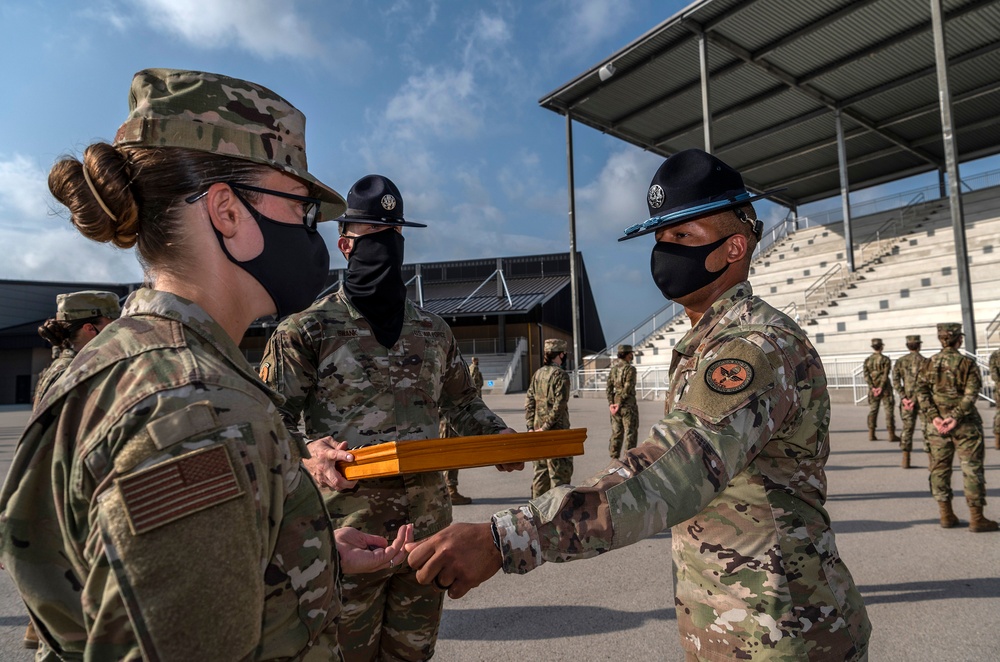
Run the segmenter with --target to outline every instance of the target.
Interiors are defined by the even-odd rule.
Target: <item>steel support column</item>
[[[846,146],[841,113],[838,108],[834,113],[836,127],[841,197],[844,221],[845,254],[848,271],[852,273],[855,271],[853,243],[851,228],[851,214],[849,198],[849,184],[847,163]]]
[[[700,65],[700,70],[703,124],[704,136],[704,150],[709,153],[713,153],[712,128],[712,121],[710,107],[708,61],[707,45],[708,39],[703,31],[698,38]]]
[[[957,149],[952,118],[945,33],[941,0],[930,0],[931,14],[941,113],[942,135],[948,179],[949,198],[955,244],[957,272],[966,350],[972,353],[976,353],[976,342],[974,316],[963,209],[960,191],[960,184]]]
[[[582,363],[579,312],[579,299],[578,286],[575,208],[575,193],[573,151],[572,122],[571,114],[567,110],[566,117],[567,159],[568,179],[569,214],[570,260],[571,297],[573,344],[573,393],[578,393],[580,387],[579,376],[579,369]]]

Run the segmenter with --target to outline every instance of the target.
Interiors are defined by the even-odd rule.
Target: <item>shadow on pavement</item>
[[[500,607],[477,609],[446,609],[438,638],[458,640],[503,641],[510,639],[511,632],[516,632],[519,640],[555,639],[606,632],[617,632],[639,627],[648,620],[669,621],[675,619],[675,610],[671,608],[642,612],[622,611],[592,606],[568,605],[547,605],[527,607]]]
[[[914,526],[938,524],[939,520],[936,518],[923,520],[905,521],[856,520],[838,521],[833,521],[833,528],[836,534],[866,533],[871,533],[885,531],[892,531],[910,528]]]
[[[917,602],[928,600],[981,598],[1000,598],[1000,577],[984,577],[982,578],[967,578],[950,580],[926,581],[878,585],[866,585],[858,587],[864,598],[866,605],[886,603]]]

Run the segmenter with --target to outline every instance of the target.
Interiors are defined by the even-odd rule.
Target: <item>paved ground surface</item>
[[[874,662],[986,661],[1000,659],[1000,534],[971,534],[964,528],[968,513],[961,496],[961,475],[953,476],[957,510],[964,527],[944,531],[938,526],[936,505],[929,496],[926,468],[899,469],[900,454],[894,443],[867,441],[866,409],[838,402],[833,410],[832,455],[827,466],[830,486],[828,506],[841,552],[865,598],[874,628],[870,659]],[[669,533],[595,559],[559,565],[551,563],[525,576],[500,575],[459,601],[447,600],[436,659],[447,661],[508,660],[682,660],[673,607]],[[474,504],[456,508],[457,520],[484,521],[495,511],[523,503],[530,492],[530,473],[502,474],[491,469],[461,471],[459,490],[474,499]],[[577,458],[575,480],[583,480],[602,468],[607,458],[608,415],[602,400],[584,398],[572,400],[570,410],[572,425],[590,429],[585,456]],[[28,660],[31,655],[19,647],[26,616],[7,575],[0,572],[0,660]],[[13,448],[29,413],[25,409],[0,408],[0,470],[5,476]],[[988,515],[1000,516],[1000,451],[987,448]],[[516,429],[523,429],[523,395],[487,396],[486,401]],[[649,427],[662,413],[662,403],[644,402],[640,403],[641,427]],[[982,409],[985,422],[989,425],[995,410]],[[925,467],[925,455],[914,455],[916,466]]]

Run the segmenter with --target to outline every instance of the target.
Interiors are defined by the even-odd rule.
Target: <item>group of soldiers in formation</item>
[[[901,467],[910,469],[913,435],[918,423],[923,433],[924,451],[928,454],[930,490],[939,507],[941,527],[955,528],[959,521],[952,508],[951,476],[954,456],[958,455],[964,479],[964,493],[970,513],[969,530],[973,532],[991,532],[1000,529],[997,523],[982,514],[986,501],[984,462],[985,448],[983,421],[976,407],[982,385],[980,370],[976,360],[959,352],[963,337],[961,324],[944,323],[937,326],[937,334],[942,350],[928,358],[920,353],[922,342],[919,335],[907,335],[906,340],[907,354],[896,360],[895,365],[883,354],[884,344],[880,338],[873,338],[871,345],[875,352],[864,361],[863,370],[868,389],[869,412],[867,421],[870,441],[876,441],[877,418],[881,405],[885,404],[885,421],[890,442],[899,442],[902,453]],[[989,371],[995,386],[1000,386],[1000,349],[989,357]],[[894,410],[894,392],[899,395],[902,436],[896,436]],[[1000,449],[1000,415],[995,415],[993,427],[995,448]]]

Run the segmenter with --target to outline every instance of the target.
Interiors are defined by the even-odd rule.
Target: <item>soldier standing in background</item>
[[[261,379],[287,399],[280,409],[288,430],[296,434],[301,419],[310,438],[328,435],[354,449],[384,442],[438,438],[442,414],[457,433],[464,436],[514,432],[479,399],[450,327],[439,317],[420,308],[408,299],[402,272],[404,253],[403,228],[427,226],[405,219],[403,200],[397,186],[385,176],[367,175],[355,183],[347,196],[347,213],[336,219],[340,224],[338,247],[348,262],[344,287],[283,320],[268,342],[261,365]],[[343,574],[343,607],[338,636],[347,662],[378,660],[423,660],[433,656],[444,602],[440,589],[419,585],[410,566],[403,563],[370,575]],[[350,525],[380,536],[395,537],[402,522],[413,522],[415,538],[427,537],[452,522],[452,508],[442,471],[435,471],[360,480],[355,489],[340,491],[322,479],[333,464],[306,459],[305,466],[320,481],[327,509],[337,526]],[[320,439],[309,444],[311,452],[327,443]]]
[[[982,421],[976,405],[981,387],[981,377],[978,363],[958,351],[963,339],[962,325],[957,323],[937,324],[937,333],[943,349],[925,363],[918,380],[918,395],[925,419],[925,436],[931,447],[929,482],[932,495],[939,504],[941,527],[952,528],[960,523],[951,506],[953,494],[951,484],[953,455],[958,454],[964,479],[964,492],[970,512],[969,530],[973,532],[998,531],[997,522],[984,518],[983,511],[986,501],[985,477],[983,463],[985,451]]]
[[[664,295],[682,304],[693,326],[674,349],[667,413],[644,442],[578,487],[559,487],[525,505],[495,513],[490,523],[457,523],[424,543],[407,546],[418,580],[450,587],[449,596],[458,598],[499,571],[524,574],[544,564],[590,558],[638,542],[671,527],[675,615],[687,660],[867,661],[871,627],[861,595],[839,553],[825,503],[827,488],[825,466],[829,453],[830,402],[824,366],[804,331],[791,319],[754,295],[748,277],[751,257],[763,229],[740,174],[714,156],[693,148],[673,155],[657,171],[646,194],[651,218],[626,229],[624,239],[657,233],[651,259],[652,278]],[[658,566],[628,570],[641,576],[663,572]]]
[[[912,444],[912,438],[917,420],[922,419],[919,402],[917,398],[917,380],[920,371],[927,359],[919,353],[922,343],[919,335],[907,335],[906,340],[906,346],[909,351],[907,355],[897,359],[893,368],[893,381],[900,398],[900,410],[902,425],[902,438],[900,444],[903,455],[901,466],[905,468],[910,468]],[[929,452],[929,447],[925,439],[925,451]]]
[[[445,478],[451,500],[453,505],[469,505],[474,500],[458,492],[458,469],[453,469],[445,472]],[[472,356],[469,368],[470,378],[476,390],[477,396],[481,398],[484,380],[478,366],[479,362],[478,358]],[[440,438],[446,438],[459,436],[451,426],[446,416],[442,416],[441,424],[439,428]]]
[[[569,378],[563,367],[566,361],[567,341],[559,339],[549,339],[544,342],[543,365],[532,376],[525,403],[526,425],[528,431],[564,430],[570,428],[568,409],[570,390]],[[571,483],[573,470],[573,457],[534,461],[534,473],[532,481],[532,498],[537,498],[553,488]]]
[[[55,318],[48,319],[38,330],[39,335],[51,344],[54,350],[58,350],[59,354],[49,366],[40,374],[33,399],[36,406],[51,386],[65,371],[79,351],[113,320],[120,316],[120,308],[117,295],[111,292],[101,291],[81,291],[57,295],[57,313]]]
[[[329,254],[316,226],[321,210],[334,215],[344,208],[343,197],[307,172],[303,114],[272,91],[250,82],[202,72],[147,68],[133,76],[128,115],[113,143],[93,143],[78,157],[62,157],[48,173],[49,191],[69,209],[71,222],[88,239],[126,249],[136,246],[150,285],[131,294],[120,317],[79,352],[72,365],[39,402],[17,446],[0,495],[0,561],[15,582],[52,660],[339,659],[337,641],[325,633],[340,614],[340,569],[375,570],[403,560],[402,543],[386,551],[386,540],[354,530],[334,530],[315,484],[301,466],[306,450],[286,432],[276,408],[281,398],[261,383],[237,345],[254,318],[300,310],[320,291],[328,274]],[[335,459],[351,460],[350,454],[336,448]]]
[[[989,371],[994,387],[994,401],[998,400],[997,395],[1000,390],[1000,348],[991,353],[989,359]],[[998,407],[997,412],[994,413],[993,424],[994,441],[996,449],[1000,449],[1000,407]]]
[[[636,369],[632,364],[634,353],[631,345],[623,344],[618,346],[617,359],[612,365],[608,377],[606,392],[611,418],[611,435],[609,445],[609,454],[612,459],[618,459],[624,449],[625,453],[636,446],[638,427],[638,407],[636,397]]]
[[[883,346],[881,338],[873,338],[871,346],[876,351],[864,361],[864,376],[869,389],[868,401],[869,405],[868,425],[870,442],[877,440],[875,432],[877,424],[877,417],[881,403],[885,402],[885,417],[890,442],[896,442],[900,441],[895,432],[894,409],[894,400],[891,379],[891,360],[882,354]]]

